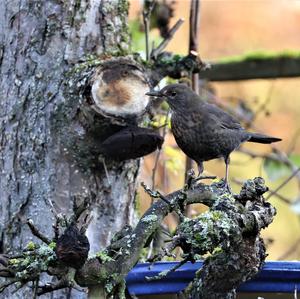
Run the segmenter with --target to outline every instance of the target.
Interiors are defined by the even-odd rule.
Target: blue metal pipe
[[[177,264],[177,262],[161,262],[150,265],[149,263],[139,264],[134,267],[129,273],[126,280],[129,293],[137,295],[158,294],[173,294],[178,293],[183,290],[194,277],[196,271],[204,264],[200,261],[193,264],[187,263],[175,271],[171,273],[166,277],[162,279],[154,281],[147,281],[145,278],[157,275],[161,272],[169,269]],[[266,262],[262,270],[251,280],[244,283],[238,288],[238,292],[263,292],[286,293],[293,293],[295,289],[300,290],[300,262]]]

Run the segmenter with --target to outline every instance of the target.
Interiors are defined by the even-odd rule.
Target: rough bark
[[[133,221],[133,204],[135,188],[135,180],[138,170],[138,161],[134,161],[123,163],[117,167],[113,166],[109,169],[110,185],[102,171],[93,169],[85,171],[75,163],[67,152],[68,139],[52,124],[58,109],[65,109],[63,113],[68,114],[68,110],[65,86],[67,72],[87,55],[99,55],[105,52],[125,51],[128,46],[128,34],[126,30],[127,1],[123,0],[103,1],[99,0],[49,1],[12,0],[0,2],[0,70],[1,74],[0,91],[1,130],[0,175],[0,222],[1,252],[19,251],[33,238],[29,228],[24,224],[29,216],[43,233],[49,234],[54,217],[50,210],[50,200],[57,212],[69,214],[72,206],[73,195],[85,194],[94,200],[93,219],[88,231],[92,253],[107,245],[112,234],[123,226]],[[8,289],[2,298],[30,298],[32,289],[26,288],[12,295]],[[72,129],[80,135],[85,128],[76,125],[74,118]],[[72,292],[72,298],[84,298],[85,294]],[[57,299],[62,291],[53,294]],[[112,190],[110,184],[115,185]]]

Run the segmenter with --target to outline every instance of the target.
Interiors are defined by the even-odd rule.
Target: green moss
[[[15,265],[19,264],[20,260],[21,259],[12,258],[14,259],[9,259],[9,264],[11,265]]]
[[[236,225],[226,213],[218,210],[208,211],[202,214],[196,218],[188,220],[180,224],[178,228],[178,232],[180,236],[184,238],[186,243],[191,245],[191,247],[194,253],[202,255],[209,252],[213,252],[217,248],[222,248],[222,241],[224,238],[224,236],[230,236],[234,229],[235,225]]]
[[[55,250],[56,246],[56,243],[54,242],[52,242],[48,245],[50,249],[51,248],[53,250]]]
[[[30,263],[31,262],[29,257],[27,257],[23,259],[20,263],[21,266],[27,267]]]
[[[30,241],[26,247],[27,251],[25,250],[22,257],[15,259],[10,259],[9,262],[10,268],[17,273],[16,276],[19,279],[25,280],[29,277],[39,277],[41,273],[47,270],[50,263],[51,262],[56,259],[56,255],[52,248],[44,244],[40,245],[35,244]]]
[[[248,61],[255,61],[269,59],[273,59],[275,60],[285,58],[299,58],[300,60],[300,53],[299,51],[289,50],[285,50],[287,51],[278,52],[258,51],[254,52],[250,52],[243,55],[232,56],[230,57],[226,57],[219,59],[216,63],[224,64],[231,63],[243,62],[243,61],[247,62]]]
[[[119,54],[120,56],[124,56],[129,54],[130,52],[130,36],[128,22],[129,1],[127,0],[119,0],[118,2],[117,11],[118,9],[118,14],[120,17],[122,25],[122,29],[119,33],[121,42],[117,45]]]
[[[35,243],[31,241],[27,244],[26,249],[30,250],[34,250],[36,247]]]
[[[113,273],[106,279],[104,287],[106,294],[108,295],[107,298],[114,298],[116,297],[121,299],[125,299],[125,281],[122,276],[121,277],[119,273]]]
[[[179,62],[183,59],[183,56],[177,54],[175,55],[165,56],[160,59],[159,62],[160,64],[167,65],[171,65],[175,64]]]
[[[96,252],[96,256],[101,262],[102,263],[113,261],[115,260],[109,256],[106,251],[107,250],[103,250],[101,251],[97,253]]]
[[[119,0],[118,7],[119,12],[124,13],[126,15],[128,15],[129,8],[130,4],[129,6],[129,1],[127,0]]]
[[[176,55],[173,55],[173,60],[176,62],[180,61],[182,58],[182,56],[178,54],[174,54]]]
[[[223,252],[223,251],[222,247],[218,247],[214,248],[214,249],[212,253],[214,255],[218,254],[222,252]]]

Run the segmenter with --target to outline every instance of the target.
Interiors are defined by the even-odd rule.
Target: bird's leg
[[[225,157],[224,159],[226,167],[225,178],[225,188],[229,191],[227,192],[232,193],[232,191],[228,182],[229,168],[230,159],[229,156]]]
[[[198,177],[201,177],[201,175],[203,172],[204,171],[203,162],[199,162],[197,163],[198,169]]]
[[[111,183],[109,175],[106,164],[105,159],[105,158],[100,155],[98,158],[99,162],[101,162],[103,166],[104,170],[109,186],[111,186]]]

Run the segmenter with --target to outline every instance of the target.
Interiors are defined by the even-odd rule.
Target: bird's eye
[[[123,77],[127,77],[129,74],[130,73],[126,70],[123,70],[121,73],[121,74]]]
[[[171,94],[172,97],[175,97],[176,96],[176,92],[174,91],[172,91]]]

